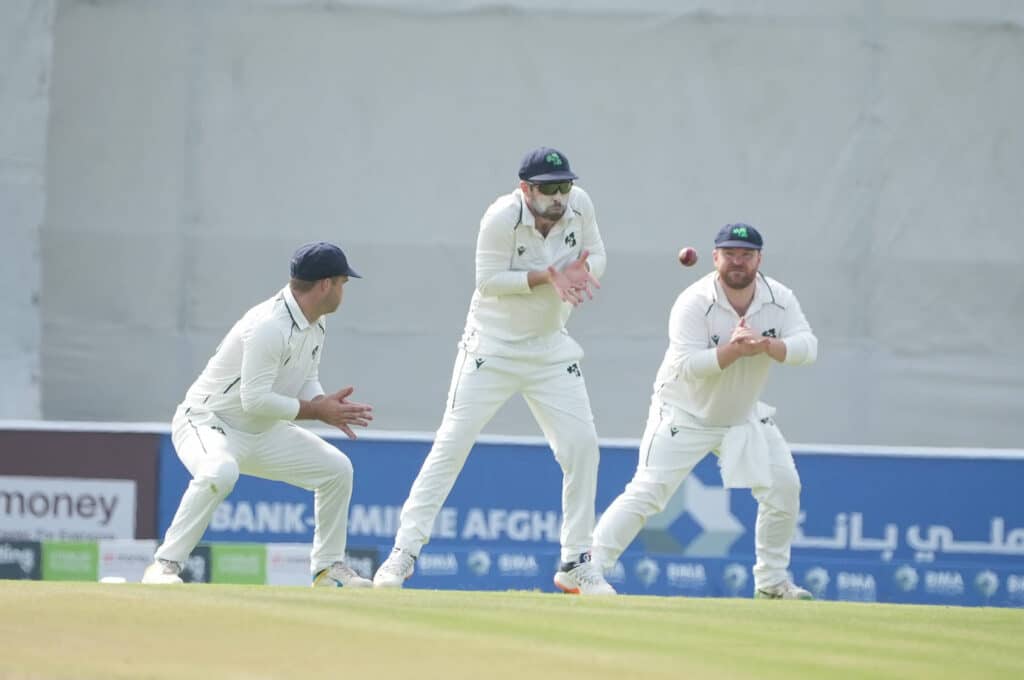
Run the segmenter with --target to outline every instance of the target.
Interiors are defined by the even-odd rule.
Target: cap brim
[[[720,243],[716,243],[715,248],[737,248],[761,250],[762,246],[757,245],[744,241],[725,241]]]
[[[352,278],[363,278],[362,276],[355,272],[355,270],[350,267],[348,267],[348,271],[344,275],[349,277]]]
[[[525,178],[522,178],[526,181],[534,183],[548,183],[559,182],[578,179],[578,176],[570,171],[556,171]]]

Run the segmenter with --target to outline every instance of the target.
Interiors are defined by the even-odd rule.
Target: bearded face
[[[562,182],[555,185],[540,185],[526,184],[525,195],[527,204],[530,210],[535,216],[554,221],[559,220],[566,211],[572,184],[571,182]],[[555,187],[554,193],[546,193]],[[545,187],[546,191],[542,191],[541,186]]]
[[[713,256],[715,267],[723,284],[727,287],[736,290],[741,290],[750,286],[755,280],[761,260],[761,254],[759,250],[747,248],[720,248],[713,251]]]

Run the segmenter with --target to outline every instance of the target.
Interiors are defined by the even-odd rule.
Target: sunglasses
[[[538,184],[531,184],[535,187],[544,195],[549,196],[555,195],[556,193],[569,194],[573,185],[573,181],[563,181],[565,182]]]

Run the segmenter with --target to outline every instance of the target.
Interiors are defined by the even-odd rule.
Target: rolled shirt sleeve
[[[246,414],[260,418],[284,420],[293,420],[297,417],[300,406],[298,398],[284,396],[274,392],[273,388],[286,346],[286,341],[278,329],[268,322],[255,325],[242,336],[243,347],[241,371],[240,396],[243,410]]]

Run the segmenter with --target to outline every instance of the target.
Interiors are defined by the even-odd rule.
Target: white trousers
[[[311,556],[311,569],[313,573],[345,558],[348,512],[353,480],[353,468],[347,456],[321,438],[291,422],[281,421],[264,433],[252,434],[230,428],[213,413],[190,411],[180,408],[172,421],[172,440],[179,457],[193,477],[182,498],[174,518],[156,555],[160,559],[184,562],[204,534],[218,505],[231,493],[240,473],[283,482],[314,491],[315,530]]]
[[[485,356],[460,350],[456,361],[444,416],[433,445],[414,482],[401,513],[395,546],[416,554],[429,539],[435,519],[457,478],[479,433],[502,405],[516,393],[521,393],[551,447],[563,473],[562,496],[563,520],[560,535],[562,560],[573,561],[590,549],[595,513],[595,503],[599,450],[589,399],[578,361],[569,360],[553,363]]]
[[[638,466],[633,478],[601,517],[594,531],[594,558],[604,567],[610,567],[635,538],[650,517],[662,511],[695,465],[710,451],[717,451],[728,428],[707,428],[694,425],[692,419],[671,407],[652,407],[640,448]],[[768,423],[760,423],[768,442],[772,486],[752,488],[752,493],[758,504],[755,537],[756,563],[753,570],[755,588],[769,587],[785,581],[790,560],[790,547],[799,511],[800,482],[790,449],[774,422],[768,418]]]

